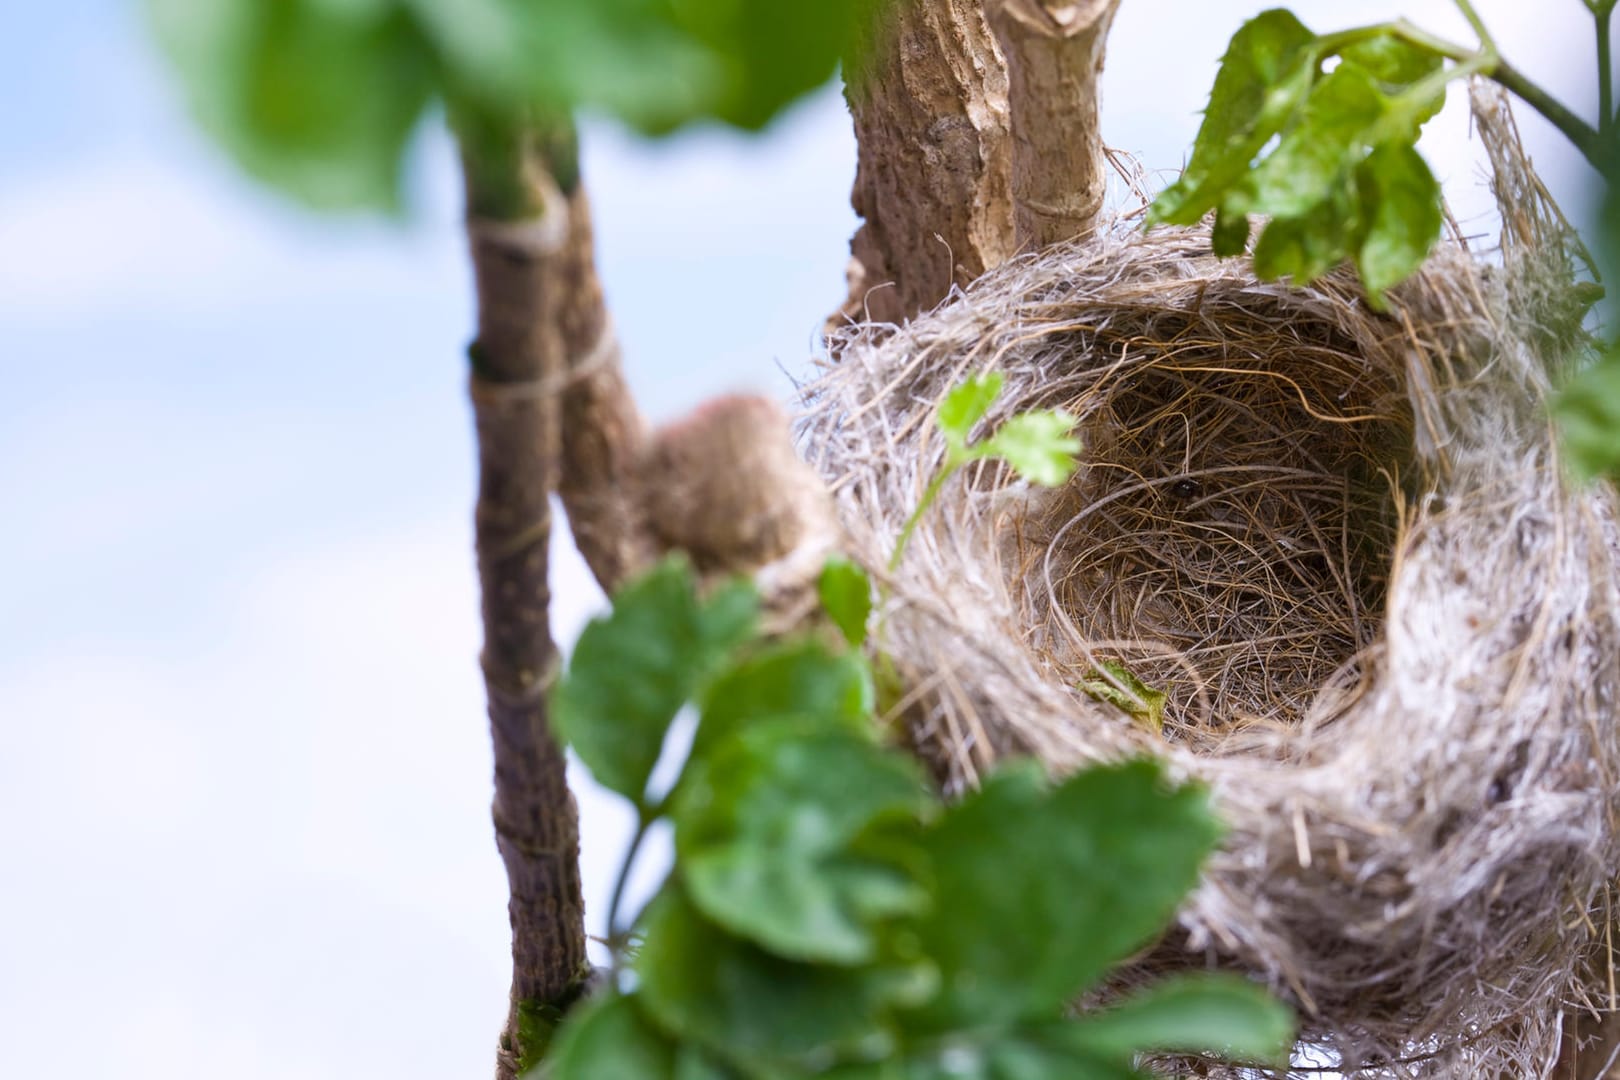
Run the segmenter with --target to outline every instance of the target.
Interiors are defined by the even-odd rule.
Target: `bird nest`
[[[1608,885],[1618,869],[1615,702],[1620,683],[1620,558],[1610,490],[1568,481],[1545,410],[1555,367],[1581,338],[1569,285],[1575,243],[1525,163],[1502,105],[1476,103],[1505,224],[1500,250],[1483,259],[1453,236],[1379,313],[1345,273],[1303,289],[1258,281],[1244,261],[1211,258],[1208,231],[1120,228],[1101,239],[1012,261],[905,327],[854,327],[835,343],[837,360],[808,391],[800,432],[813,462],[832,485],[852,554],[881,575],[902,527],[946,453],[932,416],[944,393],[974,372],[1000,371],[1006,386],[981,432],[1026,409],[1062,407],[1079,418],[1082,467],[1061,489],[1031,489],[993,461],[967,468],[947,485],[890,578],[884,644],[912,689],[897,709],[918,749],[949,789],[969,785],[1000,756],[1031,752],[1057,771],[1147,751],[1209,786],[1230,834],[1170,934],[1123,975],[1123,984],[1171,969],[1217,965],[1254,973],[1296,1003],[1304,1026],[1296,1069],[1395,1077],[1545,1076],[1559,1053],[1562,1033],[1580,1011],[1611,1007]],[[1081,689],[1108,661],[1168,695],[1160,731]]]

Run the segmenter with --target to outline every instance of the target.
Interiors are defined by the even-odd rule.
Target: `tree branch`
[[[897,323],[937,304],[954,286],[971,281],[1013,253],[1006,75],[978,0],[899,0],[870,5],[873,15],[858,57],[846,64],[846,90],[858,142],[857,171],[851,201],[864,223],[852,239],[848,298],[834,319]]]
[[[1120,0],[984,0],[988,19],[1006,61],[1013,142],[1012,185],[1016,242],[1019,250],[1032,250],[1090,234],[1103,205],[1106,188],[1106,167],[1099,127],[1099,79],[1104,62],[1106,38]]]
[[[479,303],[471,389],[480,461],[476,535],[485,642],[482,658],[495,760],[493,814],[497,843],[509,880],[513,959],[512,1002],[498,1055],[497,1078],[511,1080],[536,1058],[540,1039],[524,1021],[536,1016],[556,1015],[581,993],[588,976],[580,876],[578,814],[566,780],[566,758],[547,726],[546,697],[559,663],[549,628],[548,548],[551,530],[550,499],[563,461],[559,401],[566,360],[560,326],[561,274],[572,233],[568,201],[551,174],[564,162],[552,146],[569,144],[567,132],[505,124],[485,117],[458,116],[468,207],[467,225]]]

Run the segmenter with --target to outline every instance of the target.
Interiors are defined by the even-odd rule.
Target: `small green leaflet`
[[[683,559],[673,557],[618,592],[609,615],[591,621],[576,643],[566,674],[551,694],[551,722],[557,734],[576,752],[599,782],[641,805],[649,777],[661,753],[667,729],[682,706],[695,695],[735,648],[754,635],[759,598],[748,582],[727,584],[705,599],[697,596],[691,570]]]
[[[843,557],[828,559],[818,580],[818,592],[823,608],[851,646],[858,648],[866,641],[868,620],[872,610],[872,587],[869,577],[859,565]]]
[[[959,453],[967,451],[969,436],[973,427],[984,418],[1001,393],[1005,377],[999,372],[985,372],[968,378],[950,390],[938,406],[937,425],[952,451]]]
[[[1062,410],[1042,410],[1018,414],[1002,424],[992,437],[975,446],[975,456],[998,457],[1004,460],[1024,479],[1037,485],[1049,487],[1060,485],[1072,475],[1077,466],[1076,456],[1082,448],[1081,441],[1071,434],[1077,420],[1072,415]]]
[[[1094,699],[1120,708],[1140,724],[1157,733],[1162,731],[1167,693],[1147,686],[1121,662],[1104,659],[1097,662],[1098,674],[1081,681],[1079,688]]]
[[[1318,39],[1287,11],[1276,8],[1249,21],[1234,36],[1216,80],[1209,107],[1184,175],[1155,199],[1148,222],[1190,225],[1216,210],[1212,249],[1221,256],[1245,251],[1251,213],[1268,219],[1253,249],[1255,273],[1261,277],[1307,284],[1348,260],[1355,264],[1374,307],[1384,306],[1384,293],[1417,270],[1439,237],[1442,223],[1439,185],[1414,146],[1423,126],[1444,103],[1444,59],[1380,26]],[[1322,68],[1331,56],[1339,61],[1328,74]]]
[[[967,440],[974,426],[986,417],[1002,391],[1004,378],[1000,372],[986,372],[969,378],[950,390],[938,407],[936,423],[948,446],[947,471],[973,460],[1001,458],[1023,479],[1041,486],[1056,486],[1068,479],[1077,466],[1076,457],[1083,446],[1072,434],[1077,419],[1062,409],[1033,410],[1009,417],[990,437],[973,443]]]

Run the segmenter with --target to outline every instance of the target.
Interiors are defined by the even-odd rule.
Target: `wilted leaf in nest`
[[[1139,723],[1157,733],[1162,731],[1167,695],[1166,691],[1153,689],[1145,684],[1122,663],[1111,660],[1101,660],[1097,662],[1098,675],[1080,681],[1079,688],[1093,698],[1121,709]]]

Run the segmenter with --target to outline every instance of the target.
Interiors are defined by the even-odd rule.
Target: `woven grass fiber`
[[[912,690],[896,711],[946,788],[958,791],[1004,755],[1032,752],[1057,772],[1148,751],[1209,786],[1230,834],[1170,933],[1123,974],[1114,991],[1167,971],[1216,966],[1252,973],[1297,1005],[1304,1026],[1295,1072],[1373,1077],[1542,1077],[1553,1067],[1564,1028],[1578,1011],[1612,1007],[1610,884],[1618,871],[1616,690],[1620,685],[1620,557],[1611,490],[1566,478],[1546,406],[1560,367],[1584,342],[1571,286],[1579,246],[1524,159],[1504,99],[1475,91],[1476,128],[1489,153],[1503,222],[1498,247],[1480,252],[1452,234],[1379,314],[1347,272],[1302,289],[1256,280],[1245,260],[1211,258],[1207,229],[1142,231],[1128,216],[1100,239],[1013,260],[904,327],[853,326],[834,342],[835,359],[806,390],[800,432],[809,457],[832,486],[852,554],[890,585],[884,643]],[[967,468],[948,484],[891,577],[883,571],[902,525],[945,454],[932,417],[939,399],[967,375],[999,370],[1007,387],[981,432],[1026,409],[1062,406],[1080,418],[1082,468],[1062,489],[1031,490],[994,462]],[[1110,659],[1169,695],[1162,734],[1076,688]],[[1230,1076],[1211,1064],[1179,1062],[1179,1069]]]

